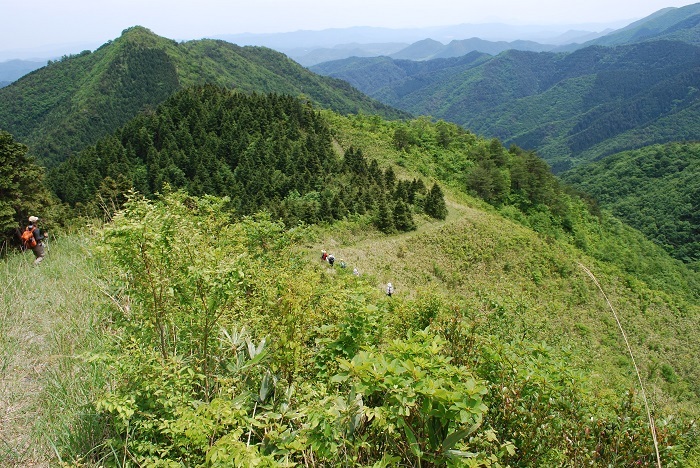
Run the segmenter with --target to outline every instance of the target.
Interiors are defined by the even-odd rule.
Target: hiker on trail
[[[346,264],[344,260],[340,258],[339,263],[340,268],[346,268]]]
[[[391,282],[390,281],[387,285],[386,292],[387,296],[391,297],[394,291],[394,288]]]
[[[359,272],[357,268],[355,267],[353,270],[353,275],[358,276],[359,276]]]
[[[334,264],[335,258],[333,254],[329,254],[327,258],[330,265],[331,266],[335,265]]]
[[[35,256],[34,265],[37,265],[44,260],[45,252],[43,243],[46,233],[42,233],[39,227],[37,226],[39,218],[35,216],[30,216],[28,219],[29,223],[21,237],[22,238],[23,248],[32,250]]]
[[[321,259],[322,261],[326,261],[328,256],[327,252],[324,250],[322,250]]]

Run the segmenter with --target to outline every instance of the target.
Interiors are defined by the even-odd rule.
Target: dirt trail
[[[50,348],[47,343],[52,325],[51,314],[47,314],[47,280],[41,265],[38,269],[32,266],[33,256],[31,252],[25,252],[21,258],[11,258],[6,261],[2,279],[3,298],[1,303],[2,327],[0,334],[2,341],[0,380],[0,463],[4,466],[49,466],[47,462],[40,461],[42,457],[32,439],[34,422],[37,418],[36,398],[42,391],[41,375],[51,359],[47,353]]]

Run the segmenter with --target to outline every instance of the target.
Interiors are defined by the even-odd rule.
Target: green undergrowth
[[[52,433],[58,459],[71,466],[397,466],[652,466],[656,460],[643,402],[621,337],[601,295],[576,262],[580,261],[593,270],[625,325],[649,395],[663,466],[693,466],[697,461],[697,405],[693,318],[697,307],[683,300],[685,319],[675,305],[640,282],[631,285],[620,270],[579,253],[566,243],[544,238],[519,225],[450,199],[451,213],[444,223],[421,217],[416,232],[387,236],[373,229],[370,220],[359,217],[325,227],[286,228],[263,214],[233,222],[225,212],[226,200],[173,193],[153,202],[134,197],[102,232],[99,246],[86,266],[95,301],[109,300],[109,316],[99,304],[88,306],[110,334],[94,334],[93,352],[72,351],[74,365],[85,373],[82,411],[61,416],[82,423],[67,427],[54,420]],[[337,257],[333,267],[319,258],[323,246]],[[387,280],[397,287],[393,298],[382,292]],[[75,398],[65,391],[59,398]]]

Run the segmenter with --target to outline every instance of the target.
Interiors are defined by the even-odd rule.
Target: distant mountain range
[[[408,29],[396,29],[361,27],[268,34],[244,34],[215,36],[214,39],[220,39],[243,46],[248,45],[269,47],[285,54],[302,65],[309,66],[324,62],[356,56],[361,57],[388,56],[416,60],[459,55],[463,52],[465,43],[474,50],[495,54],[510,48],[529,50],[546,51],[572,43],[588,41],[612,31],[613,26],[624,26],[617,24],[602,24],[558,26],[517,26],[502,24],[465,24],[438,28]],[[0,51],[0,87],[5,86],[27,73],[45,65],[48,60],[56,60],[65,55],[75,54],[84,50],[91,50],[100,46],[85,43],[52,48],[43,48],[30,51],[24,50]],[[413,56],[410,51],[416,50],[416,46],[427,39],[444,50],[440,55],[437,46],[432,56],[422,55]],[[27,57],[46,57],[41,59]]]
[[[521,47],[525,50],[548,51],[569,44],[594,39],[614,30],[612,26],[623,27],[619,24],[564,25],[560,26],[520,26],[501,24],[463,24],[454,26],[414,29],[396,29],[361,27],[269,34],[244,34],[215,36],[220,39],[243,45],[260,45],[280,51],[304,66],[311,66],[326,61],[354,57],[374,57],[383,55],[412,60],[423,60],[431,58],[458,56],[473,50],[491,53],[497,53],[508,49]],[[432,45],[429,55],[422,46],[427,42]]]
[[[16,59],[0,63],[0,88],[8,85],[12,82],[29,73],[47,64],[47,61],[32,61]]]
[[[663,10],[615,34],[611,40],[607,35],[571,53],[535,52],[508,50],[496,55],[474,52],[455,58],[434,59],[423,61],[396,60],[389,57],[355,58],[323,63],[310,68],[317,73],[346,80],[365,93],[387,104],[418,115],[426,115],[458,123],[477,133],[500,138],[507,145],[513,143],[524,148],[536,150],[558,171],[621,151],[664,142],[700,139],[700,92],[700,4]],[[414,55],[435,53],[440,48],[425,40]],[[609,47],[595,44],[613,40],[618,47]]]
[[[312,66],[323,62],[353,57],[374,57],[384,55],[396,59],[419,60],[455,57],[474,51],[495,55],[506,50],[569,52],[593,45],[621,45],[646,40],[665,39],[696,43],[700,40],[697,33],[692,32],[694,18],[700,8],[700,3],[679,8],[665,8],[645,18],[627,25],[619,23],[551,26],[521,26],[501,24],[464,24],[442,27],[415,29],[394,29],[362,27],[267,34],[247,34],[221,35],[215,37],[242,45],[261,45],[280,51],[304,66]]]

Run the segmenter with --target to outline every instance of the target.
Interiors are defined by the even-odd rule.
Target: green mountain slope
[[[368,98],[343,82],[317,76],[280,54],[269,49],[254,47],[241,47],[222,41],[205,40],[180,43],[160,37],[141,27],[124,30],[122,36],[92,52],[87,51],[50,64],[0,90],[0,127],[28,145],[42,164],[52,165],[116,129],[145,108],[153,108],[177,90],[195,84],[211,83],[247,92],[274,92],[306,97],[322,106],[344,113],[365,112],[394,117],[405,115]]]
[[[95,200],[108,200],[118,206],[124,201],[123,194],[133,188],[148,198],[164,190],[183,189],[193,195],[227,195],[237,216],[250,215],[259,210],[266,210],[290,224],[328,222],[356,214],[372,214],[383,231],[403,231],[415,228],[410,210],[417,208],[416,196],[426,195],[425,211],[432,215],[427,188],[416,181],[397,181],[392,170],[380,168],[376,160],[368,161],[361,153],[348,149],[342,162],[332,147],[331,130],[319,113],[306,102],[289,96],[253,94],[247,95],[211,85],[192,87],[176,93],[154,111],[139,115],[112,135],[61,163],[49,173],[49,184],[60,198],[71,205],[94,206]],[[440,195],[438,202],[445,204]]]
[[[388,57],[360,58],[356,57],[319,64],[309,68],[313,71],[322,75],[334,76],[349,82],[363,92],[369,94],[377,93],[381,90],[390,90],[395,95],[394,100],[399,101],[400,97],[435,83],[439,83],[443,80],[449,80],[452,74],[464,71],[483,63],[489,59],[489,55],[476,52],[472,52],[461,57],[445,59],[437,59],[421,62],[410,60],[394,60]]]
[[[649,16],[611,33],[583,44],[583,46],[597,45],[610,46],[624,45],[653,40],[666,40],[681,41],[700,46],[700,4],[697,3],[677,8],[665,8]]]
[[[568,191],[534,154],[476,136],[454,124],[426,120],[390,121],[368,114],[344,116],[285,95],[248,95],[213,86],[184,89],[153,110],[143,113],[57,168],[74,170],[78,180],[98,186],[100,206],[123,202],[119,175],[154,192],[149,180],[167,177],[202,196],[167,190],[146,199],[135,195],[102,227],[54,239],[47,259],[27,281],[16,281],[25,258],[11,255],[1,273],[3,326],[0,330],[7,373],[5,395],[19,414],[10,421],[32,421],[32,431],[3,423],[0,436],[11,443],[0,454],[0,462],[19,464],[58,456],[64,461],[107,465],[122,463],[125,452],[133,464],[266,465],[369,466],[376,464],[445,465],[465,460],[504,466],[653,465],[655,455],[635,369],[608,303],[582,266],[591,269],[625,329],[656,423],[662,464],[690,466],[699,459],[696,420],[700,412],[699,275],[635,231]],[[375,221],[383,197],[369,197],[366,213],[349,211],[312,225],[297,222],[318,211],[324,194],[363,187],[370,178],[390,195],[411,196],[403,181],[418,180],[442,185],[448,209],[445,220],[426,216],[429,194],[414,193],[415,230],[387,235]],[[30,313],[42,314],[42,329],[56,346],[22,348],[22,329]],[[36,380],[46,393],[23,394],[13,370],[29,359],[43,370]],[[292,206],[300,216],[284,226],[274,220]],[[34,297],[34,311],[16,308],[22,297]],[[256,206],[271,211],[241,218],[241,201],[251,202],[242,213],[256,213]],[[322,249],[335,254],[336,265],[318,260]],[[396,287],[392,298],[383,293],[388,281]],[[339,197],[327,209],[336,211],[346,201]],[[14,441],[37,448],[29,456]],[[42,285],[33,295],[26,294],[36,280]],[[71,325],[83,319],[90,332]],[[210,196],[221,187],[229,198]]]
[[[391,70],[391,64],[382,59],[382,67],[373,68],[369,59],[356,59],[350,64],[345,62],[329,63],[314,67],[315,71],[347,80],[369,95],[389,104],[416,114],[427,115],[455,122],[480,134],[497,137],[507,145],[514,143],[524,148],[536,150],[557,171],[620,151],[662,142],[697,139],[698,99],[697,87],[700,58],[700,48],[681,42],[658,41],[613,48],[589,47],[567,54],[509,51],[486,60],[459,62],[425,61],[409,67],[400,62],[395,63],[406,75],[404,79],[387,81],[371,72]]]
[[[602,205],[608,208],[620,219],[644,233],[647,237],[662,246],[674,257],[697,265],[700,259],[700,145],[696,143],[657,145],[614,155],[572,170],[563,174],[564,180],[595,197]]]

